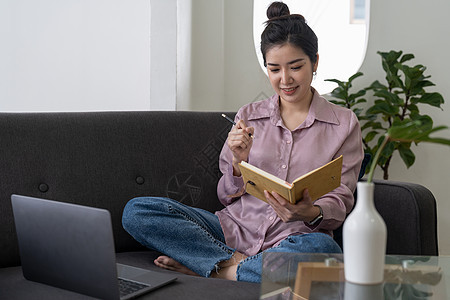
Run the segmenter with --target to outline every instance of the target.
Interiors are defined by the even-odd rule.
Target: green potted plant
[[[383,279],[385,252],[386,252],[387,230],[384,221],[375,208],[373,196],[374,189],[373,176],[375,168],[389,143],[397,142],[410,144],[411,143],[427,142],[443,144],[450,146],[450,140],[442,138],[431,138],[430,134],[446,128],[445,126],[433,127],[430,117],[425,117],[414,120],[395,120],[383,136],[381,144],[379,145],[370,165],[367,182],[357,182],[358,199],[355,208],[345,220],[343,228],[343,245],[345,266],[345,276],[348,281],[359,284],[376,284],[381,283]]]
[[[371,167],[367,172],[373,171],[377,164],[383,171],[383,178],[387,180],[389,176],[389,168],[394,152],[397,151],[408,169],[415,161],[415,156],[411,148],[412,143],[418,144],[420,142],[425,141],[445,144],[447,140],[443,139],[430,139],[429,134],[447,127],[433,127],[433,120],[428,115],[420,114],[419,105],[424,104],[439,108],[444,102],[442,95],[436,92],[427,92],[426,88],[434,85],[424,73],[427,67],[421,65],[409,66],[405,63],[415,58],[413,54],[405,54],[401,51],[391,51],[389,52],[378,52],[382,60],[382,67],[386,74],[384,84],[376,79],[370,86],[355,93],[350,92],[353,80],[363,75],[360,71],[349,78],[347,82],[334,79],[327,80],[337,83],[338,87],[333,90],[330,95],[335,99],[330,101],[349,108],[353,110],[360,120],[363,133],[363,142],[366,153],[370,153],[372,157]],[[363,98],[367,91],[373,91],[374,102],[363,114],[361,109],[357,106],[368,101]],[[407,129],[418,130],[422,135],[415,136],[416,139],[409,139],[397,138],[400,132],[406,134]],[[390,132],[389,137],[385,135]],[[372,165],[374,160],[376,165]],[[375,144],[371,143],[376,140]]]
[[[377,52],[381,55],[383,68],[386,73],[386,84],[375,81],[367,88],[354,93],[350,92],[353,80],[361,76],[360,72],[350,77],[348,81],[344,82],[334,79],[329,80],[337,83],[338,87],[330,94],[338,100],[330,100],[335,103],[352,109],[360,120],[362,132],[367,132],[363,136],[364,152],[372,154],[367,182],[358,182],[358,200],[354,209],[346,219],[343,229],[343,241],[345,277],[347,281],[359,284],[377,284],[383,282],[384,264],[387,235],[386,225],[374,206],[373,191],[374,191],[373,176],[376,166],[380,166],[384,173],[384,179],[388,179],[388,169],[394,152],[398,151],[401,157],[408,168],[415,162],[415,156],[411,149],[412,143],[428,142],[450,145],[450,140],[442,138],[434,138],[429,135],[448,127],[444,126],[433,127],[433,122],[430,116],[420,114],[418,104],[426,104],[440,108],[444,101],[440,94],[426,92],[425,88],[433,85],[424,74],[426,68],[420,64],[410,68],[404,63],[415,57],[411,54],[402,55],[402,52],[389,51],[391,52]],[[368,90],[372,91],[375,99],[373,104],[362,115],[362,110],[356,106],[367,101],[363,98]],[[377,142],[373,147],[369,143],[377,137]]]

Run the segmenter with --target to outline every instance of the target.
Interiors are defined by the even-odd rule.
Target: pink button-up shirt
[[[280,219],[271,206],[247,193],[238,198],[229,197],[240,192],[244,185],[242,177],[233,176],[232,153],[225,142],[220,156],[219,167],[223,174],[218,184],[218,198],[226,208],[217,212],[225,237],[227,245],[249,256],[254,255],[268,248],[275,246],[288,236],[314,232],[322,232],[332,235],[332,231],[341,225],[354,203],[353,193],[355,188],[363,157],[363,150],[360,127],[356,116],[351,110],[332,104],[315,92],[313,97],[307,118],[299,127],[292,131],[285,127],[280,115],[278,95],[274,95],[269,99],[245,105],[238,111],[235,120],[243,119],[247,126],[255,127],[253,145],[250,151],[248,162],[270,173],[290,182],[304,174],[325,164],[343,154],[343,167],[340,187],[318,199],[315,204],[320,205],[323,211],[323,220],[313,228],[302,221],[285,223]]]

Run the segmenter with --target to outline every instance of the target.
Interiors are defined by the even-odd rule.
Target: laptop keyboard
[[[128,280],[122,278],[118,278],[119,282],[119,285],[120,297],[123,297],[129,295],[138,291],[146,288],[150,286],[148,285]]]

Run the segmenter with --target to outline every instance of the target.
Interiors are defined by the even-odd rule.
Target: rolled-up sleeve
[[[220,179],[218,183],[217,191],[218,197],[220,201],[223,205],[227,206],[233,202],[240,197],[243,192],[243,188],[244,184],[243,181],[242,176],[233,176],[232,155],[231,151],[228,147],[227,143],[225,143],[222,149],[219,160],[219,168],[223,175]]]
[[[347,215],[351,210],[354,204],[354,199],[353,194],[355,190],[362,161],[364,155],[362,143],[360,126],[356,116],[352,112],[347,127],[349,129],[343,132],[347,136],[343,140],[342,145],[336,154],[334,159],[343,154],[343,163],[340,187],[318,199],[315,204],[320,205],[322,209],[324,217],[318,228],[326,230],[334,230],[341,225]]]

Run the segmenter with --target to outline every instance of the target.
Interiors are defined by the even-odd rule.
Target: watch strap
[[[313,205],[317,207],[318,207],[320,211],[319,215],[312,220],[313,221],[307,222],[309,225],[315,225],[319,223],[320,223],[320,222],[323,218],[323,213],[322,208],[318,205]]]

